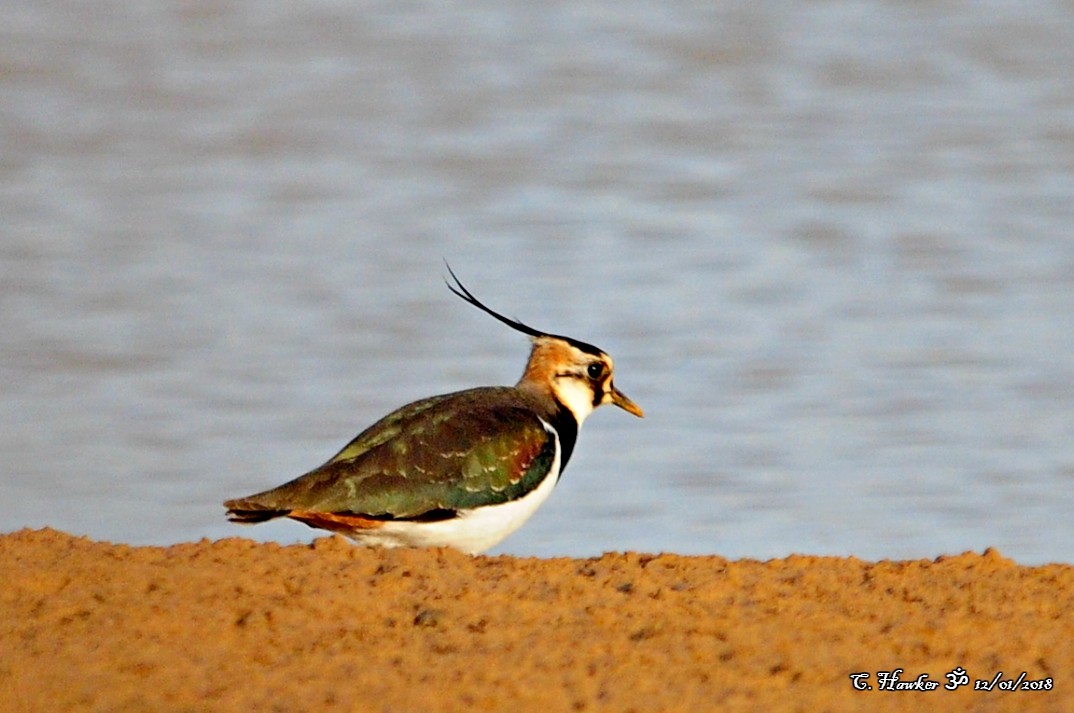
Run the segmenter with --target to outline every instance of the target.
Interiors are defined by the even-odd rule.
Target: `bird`
[[[421,399],[393,411],[361,432],[323,465],[276,488],[224,502],[230,522],[248,524],[284,518],[343,535],[358,544],[377,547],[449,547],[471,554],[483,553],[517,530],[549,498],[573,452],[581,425],[597,407],[610,403],[641,419],[644,411],[613,384],[614,368],[612,357],[597,347],[573,338],[544,332],[496,312],[476,298],[446,264],[453,282],[444,282],[456,296],[531,339],[531,350],[522,376],[514,386],[484,386]]]

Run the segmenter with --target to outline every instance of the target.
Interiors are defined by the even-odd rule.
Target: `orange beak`
[[[610,399],[611,403],[640,418],[644,417],[643,410],[627,396],[616,388],[613,385],[610,394]]]

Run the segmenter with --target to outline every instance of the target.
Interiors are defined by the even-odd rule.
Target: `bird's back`
[[[380,519],[410,519],[451,515],[456,511],[514,500],[537,486],[546,475],[556,453],[557,437],[550,425],[557,417],[536,396],[514,387],[482,387],[420,400],[399,408],[364,430],[322,466],[277,488],[224,503],[233,521],[256,522],[297,512],[357,514]]]

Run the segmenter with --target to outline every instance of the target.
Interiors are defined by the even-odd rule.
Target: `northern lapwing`
[[[256,523],[282,517],[343,534],[361,544],[377,546],[452,547],[475,555],[495,545],[519,528],[551,494],[571,455],[582,423],[596,407],[611,403],[640,418],[643,410],[613,385],[613,359],[599,348],[572,338],[545,333],[493,311],[472,294],[447,266],[454,283],[447,286],[456,295],[510,327],[529,336],[533,344],[525,370],[515,386],[481,387],[423,399],[399,408],[363,431],[325,464],[277,488],[224,502],[229,520],[240,523]]]

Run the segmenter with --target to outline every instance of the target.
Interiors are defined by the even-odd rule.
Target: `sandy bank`
[[[1074,710],[1074,566],[1021,567],[991,551],[923,561],[873,563],[850,559],[797,556],[766,562],[669,555],[610,554],[594,559],[473,558],[450,551],[368,550],[331,537],[307,546],[282,547],[235,539],[158,548],[110,545],[43,529],[0,535],[0,711],[452,711],[464,709],[528,711],[799,710]],[[901,668],[903,683],[925,674],[940,687],[931,691],[881,691],[877,673]],[[977,678],[991,682],[1000,671],[1004,680],[1026,674],[1017,690],[973,690]],[[945,673],[964,668],[970,684],[949,692]],[[850,675],[869,673],[858,681],[872,690],[855,691]]]

